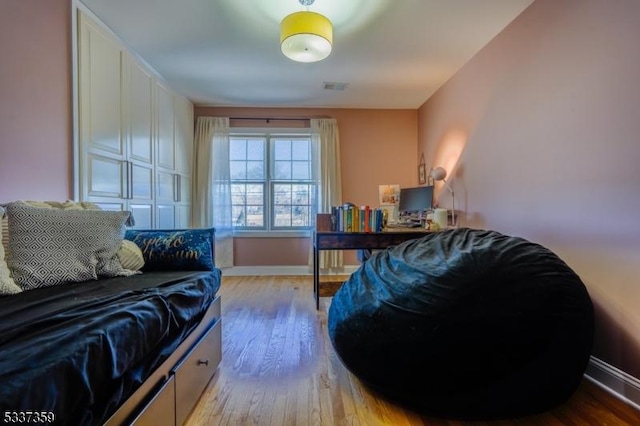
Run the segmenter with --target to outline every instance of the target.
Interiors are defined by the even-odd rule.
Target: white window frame
[[[270,138],[284,137],[308,137],[311,143],[313,143],[311,131],[307,128],[296,129],[286,128],[232,128],[230,131],[230,137],[262,138],[266,140],[264,157],[265,171],[266,174],[264,182],[264,215],[265,227],[257,229],[238,228],[234,227],[234,237],[245,238],[259,237],[262,238],[284,238],[307,237],[311,235],[313,224],[312,217],[309,218],[311,222],[309,227],[292,229],[272,228],[272,218],[274,207],[271,197],[273,184],[279,181],[271,177],[272,159],[272,148],[269,142]],[[316,197],[313,208],[317,210],[318,206],[317,192],[319,186],[318,177],[315,175],[318,168],[312,164],[312,181],[316,186]],[[232,179],[231,184],[235,183]]]

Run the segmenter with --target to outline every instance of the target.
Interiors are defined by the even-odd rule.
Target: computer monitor
[[[414,212],[421,212],[432,208],[434,186],[420,186],[422,187],[406,188],[400,188],[399,212],[403,212],[407,213]]]

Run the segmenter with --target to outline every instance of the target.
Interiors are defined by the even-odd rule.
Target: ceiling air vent
[[[348,85],[348,83],[340,82],[324,82],[322,87],[326,90],[330,90],[341,91],[345,90]]]

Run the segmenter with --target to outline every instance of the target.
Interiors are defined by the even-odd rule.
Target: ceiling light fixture
[[[333,40],[333,27],[329,19],[318,13],[307,10],[293,13],[285,17],[281,23],[281,32],[280,36],[281,50],[284,55],[293,60],[299,62],[316,62],[326,58],[331,53]],[[314,0],[299,0],[300,4],[307,7],[314,3]]]

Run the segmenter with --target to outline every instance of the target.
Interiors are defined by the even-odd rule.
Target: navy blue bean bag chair
[[[506,236],[497,232],[463,228],[433,233],[374,254],[348,279],[334,296],[328,313],[328,331],[333,347],[346,368],[375,391],[403,405],[427,414],[460,418],[501,418],[516,417],[545,411],[566,401],[578,387],[589,360],[593,339],[593,306],[584,284],[571,268],[550,250],[521,238]]]

